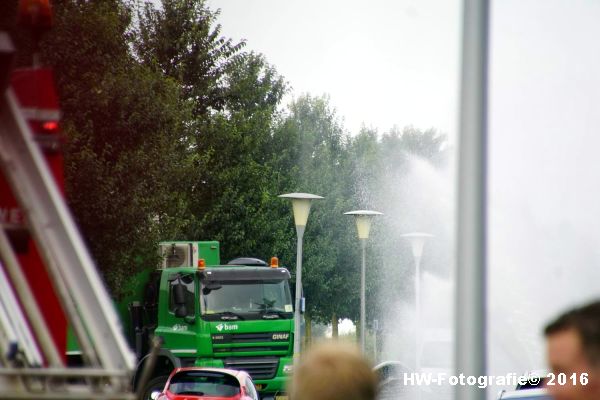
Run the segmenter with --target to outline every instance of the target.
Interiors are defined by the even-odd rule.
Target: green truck
[[[278,267],[274,258],[269,266],[264,261],[252,258],[239,258],[221,266],[218,242],[161,242],[159,246],[163,260],[161,267],[154,271],[147,271],[132,279],[128,297],[117,305],[128,338],[139,359],[133,380],[134,390],[143,392],[142,399],[150,399],[152,392],[162,390],[169,374],[176,367],[194,366],[205,367],[221,367],[248,371],[264,399],[284,399],[285,382],[292,371],[294,326],[292,300],[289,287],[290,272],[286,269]],[[153,337],[159,337],[162,343],[155,366],[149,379],[144,383],[140,380],[145,363],[149,360],[149,343]],[[77,353],[71,350],[71,357]]]

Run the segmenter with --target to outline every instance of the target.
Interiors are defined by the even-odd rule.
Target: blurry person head
[[[556,377],[553,382],[548,382],[548,389],[551,395],[557,400],[586,399],[600,399],[600,301],[595,302],[572,310],[560,316],[546,327],[544,332],[547,340],[547,353],[549,366]],[[587,373],[587,381],[584,377]]]
[[[314,346],[303,356],[294,372],[289,390],[290,400],[374,400],[376,396],[377,380],[375,373],[357,348],[348,344],[328,341]]]

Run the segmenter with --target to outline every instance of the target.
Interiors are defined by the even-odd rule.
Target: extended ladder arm
[[[0,96],[0,166],[11,186],[25,215],[30,230],[40,250],[62,304],[81,344],[84,357],[97,366],[110,370],[132,371],[135,366],[135,357],[127,345],[121,331],[121,325],[108,294],[61,195],[47,167],[40,151],[33,139],[29,127],[21,114],[15,97],[9,89]]]

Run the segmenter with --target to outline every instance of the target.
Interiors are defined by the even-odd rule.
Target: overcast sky
[[[350,131],[356,134],[362,123],[386,131],[395,124],[402,126],[411,124],[422,128],[435,127],[445,132],[455,131],[458,81],[460,11],[458,0],[373,0],[368,2],[355,0],[337,1],[309,0],[210,0],[209,5],[222,10],[220,19],[224,34],[235,39],[247,39],[247,49],[265,54],[268,60],[287,79],[296,95],[307,92],[316,95],[327,93]]]
[[[600,296],[600,174],[598,150],[600,146],[600,22],[600,2],[593,0],[500,0],[492,2],[489,129],[490,255],[490,361],[492,373],[519,372],[544,367],[544,349],[540,331],[548,320],[566,307]],[[211,5],[222,9],[223,35],[247,39],[247,49],[261,52],[291,84],[296,95],[306,92],[316,95],[327,93],[351,132],[355,133],[363,122],[384,132],[394,124],[436,128],[456,139],[458,104],[460,34],[462,3],[455,0],[330,1],[320,0],[210,0]]]

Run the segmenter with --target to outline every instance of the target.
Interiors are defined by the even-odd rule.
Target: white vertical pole
[[[486,367],[486,321],[485,317],[486,303],[486,234],[487,114],[488,32],[489,4],[488,0],[465,0],[463,22],[461,97],[458,177],[457,228],[456,301],[455,361],[456,375],[460,374],[478,376],[485,375]],[[476,386],[456,385],[456,400],[485,400],[485,390]]]
[[[365,295],[365,281],[366,259],[366,243],[367,239],[360,239],[362,251],[361,276],[360,301],[360,343],[361,351],[365,354],[365,323],[366,319],[365,314],[366,314]]]
[[[421,255],[415,257],[415,336],[416,346],[415,369],[415,373],[420,373],[421,365],[420,355],[421,347],[421,293],[420,295],[421,290],[420,286],[421,280],[420,266],[421,260]]]
[[[302,266],[303,236],[305,228],[306,227],[297,225],[296,227],[297,235],[297,250],[296,273],[296,283],[295,306],[294,331],[294,364],[297,364],[300,352],[301,326],[301,312],[300,314],[302,291],[302,286],[301,282],[302,278]]]

